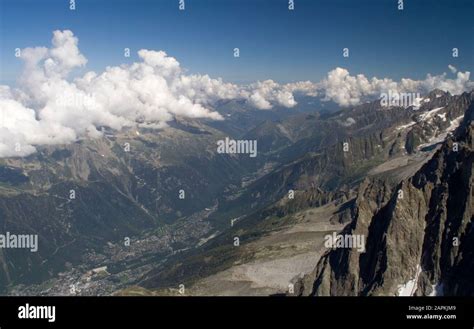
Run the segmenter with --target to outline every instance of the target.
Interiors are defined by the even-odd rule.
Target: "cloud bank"
[[[164,52],[143,49],[138,52],[139,61],[128,65],[107,67],[103,73],[87,72],[82,76],[70,79],[71,72],[87,65],[87,60],[78,47],[78,38],[69,30],[53,32],[51,48],[42,47],[26,48],[21,51],[24,68],[15,89],[0,85],[0,157],[25,156],[35,152],[35,146],[70,143],[81,137],[97,137],[101,135],[100,126],[106,126],[117,130],[127,127],[140,126],[160,128],[176,116],[222,120],[222,116],[213,108],[218,100],[243,99],[257,109],[268,110],[277,105],[290,108],[296,105],[295,94],[321,97],[325,100],[331,100],[342,106],[350,106],[378,97],[383,91],[394,90],[402,92],[428,91],[437,88],[456,94],[474,88],[469,72],[459,72],[451,65],[450,71],[457,74],[455,79],[449,79],[445,73],[438,76],[429,75],[422,82],[403,78],[399,83],[390,79],[367,78],[363,75],[351,76],[346,69],[337,68],[329,72],[326,78],[316,83],[308,81],[280,84],[271,80],[259,81],[249,85],[237,85],[203,75],[186,74],[177,60]]]
[[[325,100],[331,100],[342,106],[354,106],[366,101],[378,99],[382,93],[388,93],[389,90],[393,92],[417,93],[418,92],[422,94],[430,92],[434,89],[438,89],[449,92],[455,95],[474,89],[474,82],[470,80],[470,72],[461,72],[453,71],[451,64],[449,68],[453,74],[457,72],[455,79],[448,78],[446,73],[435,76],[428,74],[424,80],[401,79],[399,82],[387,78],[379,79],[375,77],[369,79],[362,74],[351,76],[348,70],[341,68],[337,68],[329,72],[326,78],[315,86],[315,90],[320,90]]]

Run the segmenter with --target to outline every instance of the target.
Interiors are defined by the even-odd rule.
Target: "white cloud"
[[[448,67],[450,71],[454,74],[457,72],[457,68],[454,66],[450,64],[449,63]]]
[[[285,89],[284,84],[283,86],[277,83],[272,80],[266,80],[261,82],[260,81],[250,85],[248,88],[248,98],[251,104],[260,109],[269,109],[273,107],[273,104],[276,104],[287,107],[292,107],[296,105],[296,102],[291,91]]]
[[[310,81],[300,81],[298,82],[297,82],[285,84],[283,88],[289,92],[294,93],[300,93],[308,96],[312,96],[314,97],[318,96],[318,85]]]
[[[448,79],[445,74],[434,76],[428,74],[424,80],[402,79],[398,82],[392,80],[387,78],[381,79],[374,77],[369,79],[362,74],[354,76],[350,75],[349,71],[343,68],[338,67],[328,73],[327,77],[318,84],[318,89],[324,96],[324,100],[331,100],[342,106],[351,106],[359,104],[362,102],[379,98],[382,93],[388,93],[389,89],[393,92],[418,93],[426,93],[434,89],[438,89],[446,91],[452,94],[461,94],[462,92],[474,89],[474,83],[470,79],[470,72],[457,72],[456,79]]]
[[[73,129],[63,126],[53,121],[37,120],[35,116],[35,111],[14,100],[11,92],[9,88],[4,86],[0,86],[0,156],[4,157],[15,156],[25,156],[35,152],[36,148],[32,145],[59,144],[73,142],[77,137]]]
[[[0,157],[28,155],[35,151],[35,145],[68,143],[82,136],[96,137],[101,135],[98,126],[108,126],[115,129],[137,125],[152,127],[163,127],[176,115],[193,118],[205,118],[222,121],[222,116],[211,108],[217,101],[223,99],[246,99],[259,109],[269,109],[276,104],[291,107],[296,104],[291,90],[270,80],[255,83],[249,86],[240,86],[204,75],[187,75],[175,58],[169,56],[163,51],[156,51],[143,49],[138,51],[140,61],[129,65],[109,67],[102,73],[89,72],[73,80],[67,79],[72,71],[87,64],[87,60],[78,47],[79,41],[71,31],[54,31],[51,48],[39,47],[22,49],[21,58],[24,62],[24,70],[19,79],[19,88],[14,90],[2,85],[1,104]],[[21,149],[15,148],[19,144]]]
[[[361,74],[353,76],[345,69],[337,68],[329,72],[326,78],[319,82],[304,81],[285,84],[280,84],[272,80],[259,81],[245,86],[229,83],[203,75],[188,75],[181,67],[178,61],[164,52],[143,49],[138,51],[139,61],[128,65],[107,67],[102,73],[90,72],[71,80],[70,72],[87,64],[87,58],[78,49],[79,39],[70,31],[54,31],[51,48],[39,47],[23,49],[21,55],[25,67],[19,79],[18,88],[14,89],[0,85],[0,157],[23,156],[33,153],[37,145],[69,143],[82,136],[96,137],[102,135],[97,127],[104,126],[119,129],[138,125],[157,128],[163,127],[176,116],[222,120],[222,116],[213,109],[218,100],[229,99],[245,99],[257,109],[267,110],[277,105],[291,108],[297,104],[294,97],[296,93],[312,96],[320,96],[344,106],[355,105],[367,100],[378,98],[381,93],[388,90],[409,91],[428,91],[437,88],[457,94],[474,87],[469,72],[458,72],[453,66],[448,68],[457,72],[456,79],[448,79],[445,74],[437,76],[428,75],[425,80],[419,81],[404,79],[398,82],[389,79],[367,78]]]

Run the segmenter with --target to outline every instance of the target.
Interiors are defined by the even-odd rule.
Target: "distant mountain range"
[[[52,295],[167,295],[171,294],[208,295],[474,295],[474,281],[471,274],[474,266],[473,193],[472,189],[474,92],[454,96],[438,89],[422,97],[420,107],[385,107],[378,101],[343,109],[310,97],[300,99],[297,109],[256,110],[239,101],[222,102],[215,109],[226,118],[219,122],[177,118],[166,128],[159,130],[146,129],[115,131],[103,126],[103,138],[85,139],[69,145],[38,147],[38,152],[25,158],[0,159],[0,231],[38,235],[39,247],[36,253],[19,249],[0,249],[0,289],[3,294]],[[216,152],[217,141],[227,138],[258,141],[258,157],[252,158],[245,154],[220,154]],[[333,234],[364,237],[365,253],[353,248],[327,248],[324,241]]]

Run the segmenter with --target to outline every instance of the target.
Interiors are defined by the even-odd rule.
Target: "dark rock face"
[[[313,272],[307,275],[296,284],[296,291],[301,295],[424,295],[474,295],[474,237],[473,222],[474,191],[472,187],[474,154],[473,149],[474,125],[472,121],[474,110],[472,102],[466,112],[462,124],[457,130],[416,174],[392,188],[382,181],[366,180],[361,185],[355,202],[353,222],[346,228],[344,233],[365,235],[366,241],[366,253],[360,253],[353,249],[336,249],[328,251],[320,260]]]

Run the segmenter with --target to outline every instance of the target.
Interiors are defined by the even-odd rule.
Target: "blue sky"
[[[319,81],[329,71],[337,66],[346,68],[353,74],[362,73],[368,76],[423,79],[427,73],[439,74],[448,71],[447,65],[452,64],[462,71],[472,71],[474,54],[474,25],[472,17],[474,0],[404,0],[404,11],[397,11],[397,0],[295,0],[295,11],[288,11],[288,0],[185,0],[186,11],[178,11],[178,0],[76,0],[76,11],[70,11],[68,0],[0,0],[1,22],[0,47],[1,83],[12,84],[21,69],[21,62],[14,57],[14,49],[32,46],[49,46],[54,29],[71,29],[79,39],[79,48],[89,61],[85,70],[101,71],[108,65],[118,65],[136,60],[135,52],[143,48],[165,51],[179,61],[189,72],[207,74],[231,82],[244,83],[271,78],[280,82],[304,80]],[[131,58],[123,58],[124,47],[130,48],[134,54]],[[454,47],[459,48],[460,58],[453,58],[450,51]],[[344,46],[350,48],[350,58],[341,57]],[[233,58],[234,47],[240,48],[240,59]]]

